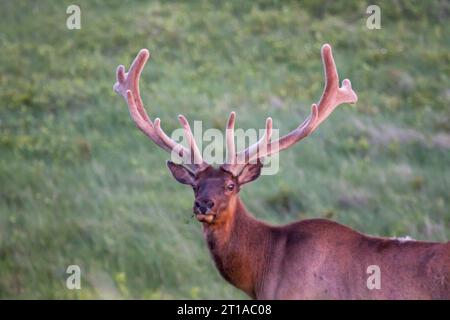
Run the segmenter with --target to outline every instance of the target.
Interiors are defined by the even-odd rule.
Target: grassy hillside
[[[219,278],[202,238],[200,226],[191,216],[192,193],[171,178],[164,163],[168,157],[134,127],[123,100],[111,91],[118,63],[128,65],[142,46],[148,48],[153,55],[142,76],[141,90],[149,115],[160,117],[169,132],[178,127],[176,115],[183,112],[189,119],[202,119],[204,127],[222,128],[231,109],[237,111],[237,128],[260,128],[268,115],[284,135],[308,114],[310,104],[320,97],[323,84],[320,48],[325,41],[331,44],[341,77],[349,77],[360,99],[356,106],[342,105],[309,139],[280,155],[280,171],[276,176],[263,177],[241,192],[246,204],[257,217],[277,224],[312,217],[327,217],[369,234],[388,236],[409,235],[417,239],[440,240],[450,239],[450,39],[448,35],[449,2],[381,1],[381,30],[366,29],[366,4],[350,5],[345,1],[305,2],[263,1],[257,2],[114,1],[80,1],[82,28],[74,31],[66,29],[66,8],[72,1],[13,1],[0,3],[0,236],[0,298],[245,298],[242,294]],[[82,291],[65,289],[66,268],[73,263],[82,267]]]

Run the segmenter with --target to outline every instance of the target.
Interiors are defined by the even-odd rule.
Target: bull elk
[[[330,45],[325,44],[321,51],[325,77],[325,87],[319,103],[312,105],[311,112],[307,119],[295,129],[276,141],[271,141],[272,119],[267,117],[264,136],[255,144],[240,152],[236,152],[234,142],[235,112],[230,113],[226,133],[226,162],[217,168],[205,162],[197,146],[187,119],[180,114],[179,121],[184,130],[187,147],[170,138],[162,129],[160,119],[151,120],[144,109],[139,90],[139,78],[150,53],[145,49],[141,50],[126,74],[124,66],[118,66],[114,90],[125,98],[132,118],[139,129],[161,148],[189,160],[179,164],[170,161],[166,164],[177,182],[192,186],[195,196],[193,212],[202,225],[205,239],[216,266],[223,278],[255,299],[450,299],[450,242],[440,243],[368,236],[333,221],[322,219],[303,220],[280,226],[274,226],[258,220],[249,213],[239,196],[239,191],[243,185],[257,179],[263,166],[260,160],[290,147],[310,134],[342,103],[355,103],[358,99],[348,79],[343,80],[341,88]],[[380,286],[372,289],[367,285],[368,267],[373,265],[379,268]]]

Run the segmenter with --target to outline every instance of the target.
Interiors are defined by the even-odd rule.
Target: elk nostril
[[[207,208],[211,209],[214,205],[214,202],[211,200],[207,200],[205,204],[206,204]]]
[[[196,208],[202,207],[201,206],[201,205],[199,201],[195,201],[194,204]]]

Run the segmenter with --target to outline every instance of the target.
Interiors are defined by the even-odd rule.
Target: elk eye
[[[231,183],[232,184],[228,184],[227,186],[227,190],[231,191],[234,190],[235,186],[235,185]]]

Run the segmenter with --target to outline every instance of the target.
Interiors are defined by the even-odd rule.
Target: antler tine
[[[145,121],[151,121],[146,112],[143,106],[143,103],[140,94],[139,82],[142,71],[146,63],[150,57],[150,52],[146,49],[141,49],[131,65],[128,73],[125,73],[125,68],[123,65],[119,65],[116,71],[116,77],[117,81],[113,87],[113,90],[122,95],[127,102],[127,91],[130,89],[135,97],[137,109],[141,116]],[[131,73],[130,77],[127,76]]]
[[[238,164],[242,166],[248,163],[256,158],[261,158],[265,156],[268,145],[269,145],[272,134],[272,118],[268,117],[266,121],[264,134],[263,135],[258,142],[250,146],[246,149],[238,153],[237,157],[238,161]]]
[[[236,176],[243,168],[246,164],[256,159],[263,157],[267,152],[267,148],[270,144],[272,133],[273,124],[272,118],[268,117],[266,120],[265,130],[263,135],[258,141],[258,142],[250,146],[246,149],[240,152],[236,156],[235,152],[234,141],[234,126],[235,116],[234,111],[230,116],[227,127],[227,162],[221,167],[230,172]]]
[[[228,121],[226,131],[226,164],[234,164],[236,160],[236,155],[234,137],[234,128],[236,115],[235,112],[231,112]]]
[[[201,171],[209,165],[205,162],[204,162],[202,158],[197,158],[197,164],[191,157],[191,152],[186,148],[171,138],[162,130],[159,118],[156,118],[154,124],[155,130],[160,139],[171,148],[170,152],[181,160],[187,160],[183,165],[188,168],[191,172],[195,173]],[[198,148],[195,143],[194,148]],[[187,135],[185,130],[185,134],[187,138]]]
[[[202,159],[201,154],[195,142],[192,132],[186,119],[182,116],[179,117],[180,122],[183,126],[185,134],[189,144],[189,150],[169,137],[162,129],[160,125],[160,119],[155,119],[154,124],[151,120],[144,108],[139,88],[139,84],[140,76],[144,67],[150,56],[148,49],[142,49],[134,60],[127,74],[123,65],[118,66],[116,73],[117,82],[114,85],[112,89],[124,97],[128,105],[130,114],[137,127],[149,137],[154,142],[163,149],[185,160],[189,159],[185,165],[195,173],[209,165]]]
[[[313,130],[319,126],[331,113],[337,106],[343,103],[356,103],[358,98],[356,94],[352,89],[350,79],[344,79],[341,88],[339,88],[339,78],[332,52],[331,46],[328,44],[323,44],[321,52],[322,60],[324,67],[325,85],[323,93],[318,104],[319,108],[319,116],[318,120],[313,128]]]
[[[180,144],[179,144],[171,138],[162,130],[161,126],[161,122],[160,118],[156,118],[154,122],[154,127],[157,135],[164,143],[166,145],[169,147],[169,152],[175,152],[176,155],[181,158],[185,155],[188,151],[185,147]]]
[[[180,123],[183,127],[186,139],[187,139],[189,145],[191,156],[191,160],[193,164],[198,165],[200,169],[204,168],[206,164],[203,160],[201,153],[198,147],[190,127],[189,123],[186,118],[182,115],[178,116]]]

